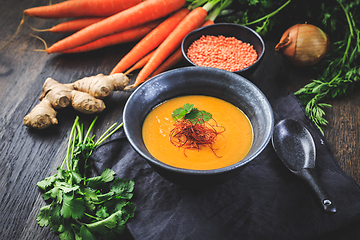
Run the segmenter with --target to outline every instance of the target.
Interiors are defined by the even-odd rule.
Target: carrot
[[[124,56],[111,72],[110,74],[119,73],[123,72],[130,67],[140,59],[148,53],[160,45],[166,38],[176,27],[185,16],[189,14],[189,10],[185,8],[182,8],[175,13],[160,24],[153,30],[148,34],[137,44],[133,47],[129,53]]]
[[[173,52],[180,46],[181,42],[186,35],[192,31],[200,27],[204,22],[207,15],[207,10],[203,7],[198,7],[191,11],[178,25],[170,34],[164,41],[156,50],[153,55],[148,62],[144,67],[139,73],[133,85],[128,88],[139,86],[138,85],[145,81],[150,74]]]
[[[128,70],[123,74],[127,75],[133,71],[141,68],[146,64],[154,52],[151,52],[145,56],[137,62]]]
[[[179,48],[165,61],[155,70],[151,76],[151,77],[163,72],[169,69],[178,63],[183,59],[181,48]]]
[[[205,21],[205,23],[200,27],[202,27],[214,24],[214,21],[213,21],[209,19]]]
[[[48,29],[36,29],[30,26],[31,29],[35,31],[42,32],[61,33],[75,32],[83,28],[100,21],[104,19],[104,17],[91,17],[87,18],[81,18],[68,21],[58,24]]]
[[[151,75],[150,77],[146,78],[146,80],[149,78],[167,70],[174,66],[178,63],[183,59],[182,55],[181,48],[178,48],[175,52],[171,54],[171,56],[166,59]],[[224,0],[226,1],[221,1],[220,6],[216,7],[213,11],[209,13],[204,24],[200,27],[202,27],[214,24],[215,18],[219,15],[222,10],[229,6],[232,2],[232,0]],[[209,3],[203,7],[207,12],[219,1],[214,1],[213,3]],[[136,82],[135,80],[135,84],[131,86],[124,88],[127,89],[135,87]],[[196,0],[193,4],[197,4]],[[201,1],[197,2],[201,4]]]
[[[151,75],[154,76],[165,71],[169,69],[181,61],[183,58],[181,50],[181,48],[178,48],[161,66]],[[142,68],[148,61],[151,57],[153,55],[154,51],[148,54],[131,67],[130,69],[125,72],[126,75],[130,73],[135,70]],[[209,25],[214,24],[214,22],[210,20],[206,20],[206,22],[201,27]]]
[[[84,17],[107,17],[120,12],[131,7],[136,5],[142,2],[142,0],[79,0],[75,1],[69,1],[61,2],[56,4],[31,8],[27,9],[23,11],[24,15],[27,16],[42,18],[61,18]]]
[[[179,48],[155,70],[151,76],[151,77],[161,73],[169,69],[177,64],[182,60],[183,60],[182,52],[181,48]],[[215,23],[211,20],[206,20],[204,24],[201,27],[214,24]]]
[[[77,53],[89,51],[99,49],[105,47],[114,45],[119,44],[126,43],[139,40],[145,36],[160,23],[160,20],[156,20],[149,23],[130,29],[104,37],[87,44],[74,48],[75,49],[66,50],[61,53]]]
[[[126,30],[163,17],[181,8],[186,2],[186,0],[147,0],[130,8],[120,12],[101,21],[91,25],[59,41],[46,50],[50,53],[60,52],[80,46],[98,39],[102,37]]]

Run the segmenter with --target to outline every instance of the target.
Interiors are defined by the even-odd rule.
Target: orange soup
[[[249,151],[251,147],[253,139],[253,133],[251,125],[246,115],[239,109],[230,103],[214,97],[195,95],[193,96],[185,96],[172,99],[163,103],[156,107],[149,113],[144,122],[142,132],[144,143],[150,153],[157,159],[169,165],[181,168],[199,170],[207,170],[225,167],[233,164],[244,158]],[[215,143],[212,144],[212,150],[209,146],[203,145],[198,149],[186,149],[173,145],[170,139],[170,132],[174,127],[175,121],[172,116],[174,110],[182,107],[187,103],[192,104],[199,110],[203,110],[211,114],[216,123],[224,127],[225,131],[218,135]]]

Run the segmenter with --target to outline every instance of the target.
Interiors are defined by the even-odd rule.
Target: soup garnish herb
[[[218,125],[216,121],[213,119],[211,114],[203,110],[199,110],[196,108],[194,108],[194,104],[186,103],[183,107],[175,110],[172,114],[173,119],[175,120],[174,127],[170,132],[170,140],[173,145],[180,148],[184,148],[184,154],[186,157],[185,150],[188,149],[195,149],[199,150],[203,146],[208,146],[214,153],[217,157],[221,157],[216,154],[213,145],[216,142],[217,136],[225,131],[225,127]]]
[[[212,117],[213,116],[209,113],[203,110],[201,110],[201,111],[196,108],[193,108],[194,104],[191,104],[187,103],[181,108],[179,108],[175,110],[174,111],[172,114],[173,119],[176,121],[182,120],[183,119],[187,119],[195,123],[200,120],[204,121],[209,121]]]

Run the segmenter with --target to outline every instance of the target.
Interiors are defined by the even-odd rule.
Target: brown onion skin
[[[299,66],[308,66],[313,65],[320,61],[326,54],[329,50],[330,42],[327,34],[325,33],[319,28],[313,25],[305,23],[306,24],[297,24],[291,27],[285,31],[275,49],[276,51],[281,53],[285,57],[289,59],[294,65]]]

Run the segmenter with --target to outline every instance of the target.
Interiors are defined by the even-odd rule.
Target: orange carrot
[[[42,18],[61,18],[84,17],[107,17],[120,12],[131,7],[136,5],[142,2],[142,0],[83,0],[79,0],[75,1],[66,1],[51,5],[36,7],[27,9],[23,12],[25,16],[28,16]]]
[[[133,71],[141,68],[146,64],[154,52],[151,52],[145,56],[136,63],[128,70],[123,74],[127,75]]]
[[[148,53],[160,45],[166,38],[176,27],[187,14],[189,14],[189,10],[185,8],[182,8],[175,13],[160,24],[153,30],[142,39],[139,43],[134,46],[128,54],[124,56],[111,72],[110,74],[119,73],[123,72],[130,67]]]
[[[181,48],[178,48],[175,52],[155,70],[151,76],[151,77],[163,72],[169,69],[178,63],[183,59]]]
[[[32,27],[29,27],[32,29],[39,32],[43,32],[62,33],[75,32],[90,25],[100,21],[104,19],[104,17],[90,17],[88,18],[81,18],[68,21],[58,24],[48,29],[36,29]]]
[[[202,27],[214,24],[214,21],[213,21],[209,19],[205,21],[205,23],[200,27]]]
[[[151,76],[151,77],[161,73],[169,69],[179,63],[183,58],[181,48],[179,48],[155,70]],[[211,20],[206,20],[204,24],[201,27],[214,24],[215,23]]]
[[[186,2],[186,0],[146,0],[130,8],[120,12],[101,21],[87,27],[56,43],[46,50],[48,53],[63,52],[63,51],[77,47],[93,41],[105,36],[120,32],[163,17],[181,8]]]
[[[75,49],[66,50],[61,53],[77,53],[89,51],[98,49],[109,46],[136,41],[140,40],[141,39],[145,36],[160,23],[160,20],[156,20],[149,23],[130,29],[104,37],[87,44],[74,48]]]
[[[151,76],[151,77],[163,72],[169,69],[174,66],[178,63],[183,59],[181,48],[178,48],[173,54],[156,69]],[[232,1],[226,1],[222,3],[221,3],[220,7],[218,7],[209,14],[208,15],[207,19],[203,25],[200,27],[202,27],[214,24],[215,18],[219,15],[222,10],[230,5]]]
[[[173,52],[178,49],[183,39],[187,34],[196,29],[200,27],[204,22],[207,15],[207,10],[202,7],[197,7],[188,14],[178,25],[170,34],[164,41],[156,50],[153,55],[148,62],[144,67],[139,73],[133,85],[128,87],[135,87],[144,82],[161,63]]]

